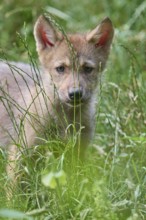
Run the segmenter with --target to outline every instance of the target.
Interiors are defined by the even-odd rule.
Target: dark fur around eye
[[[85,66],[83,68],[84,73],[90,74],[93,70],[94,68],[93,67]]]
[[[65,69],[66,68],[62,65],[63,66],[56,67],[56,71],[59,73],[64,73]]]

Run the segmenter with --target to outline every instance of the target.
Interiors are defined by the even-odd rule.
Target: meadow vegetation
[[[54,16],[57,23],[67,32],[82,32],[94,28],[104,17],[109,16],[114,24],[115,30],[115,36],[107,67],[100,82],[100,87],[98,97],[98,107],[96,117],[96,130],[93,141],[87,150],[86,154],[85,161],[81,161],[72,154],[73,148],[73,140],[64,143],[57,139],[45,140],[45,145],[35,146],[34,158],[25,155],[17,160],[20,165],[18,176],[22,176],[22,181],[21,186],[11,190],[14,192],[10,201],[7,201],[4,187],[13,188],[9,181],[4,169],[7,163],[6,153],[0,150],[0,219],[10,219],[67,220],[71,219],[78,220],[146,220],[146,105],[146,1],[137,0],[133,1],[122,0],[105,0],[101,1],[93,0],[70,1],[64,0],[60,1],[56,0],[41,1],[29,0],[22,1],[14,0],[1,0],[0,7],[0,58],[5,59],[18,61],[19,60],[26,62],[37,61],[37,57],[33,35],[33,26],[37,18],[41,13],[46,12],[50,13]],[[48,148],[48,153],[44,153]],[[56,152],[57,156],[53,154]]]

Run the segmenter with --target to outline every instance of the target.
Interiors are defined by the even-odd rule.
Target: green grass
[[[146,33],[145,29],[146,11],[146,5],[145,1],[135,0],[136,1],[116,0],[98,2],[94,0],[88,1],[47,1],[44,0],[40,3],[33,0],[31,1],[26,0],[24,3],[17,0],[13,0],[8,3],[2,2],[0,6],[0,28],[1,36],[0,40],[1,54],[5,53],[8,60],[16,60],[29,61],[26,49],[22,41],[26,33],[29,49],[35,59],[37,57],[32,32],[34,23],[38,15],[44,11],[48,10],[57,15],[57,21],[61,25],[68,31],[84,31],[93,28],[104,17],[109,15],[115,27],[115,37],[107,68],[104,74],[101,84],[98,108],[96,118],[97,121],[96,130],[93,142],[87,150],[85,160],[81,162],[71,154],[73,145],[70,139],[66,144],[55,140],[51,142],[47,142],[45,146],[40,146],[35,148],[34,159],[23,156],[18,162],[21,166],[18,174],[22,176],[23,188],[19,185],[13,191],[13,196],[10,201],[7,201],[4,187],[13,187],[9,182],[4,169],[7,162],[5,153],[0,150],[0,219],[61,219],[65,220],[69,219],[90,220],[142,220],[146,219],[146,111],[146,67],[145,63]],[[55,157],[52,150],[53,148],[58,149],[59,156]],[[46,148],[50,150],[51,154],[45,155]]]

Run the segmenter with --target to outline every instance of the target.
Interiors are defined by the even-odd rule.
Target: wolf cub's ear
[[[59,37],[59,34],[55,28],[53,26],[50,20],[44,16],[42,15],[41,15],[36,22],[34,29],[34,35],[36,42],[37,51],[40,52],[43,50],[47,48],[49,49],[53,47],[58,39],[61,38],[61,33]]]
[[[114,29],[111,21],[109,18],[105,18],[96,28],[87,34],[86,39],[89,42],[93,42],[95,45],[95,47],[102,47],[107,49],[109,48],[113,38],[114,33]]]

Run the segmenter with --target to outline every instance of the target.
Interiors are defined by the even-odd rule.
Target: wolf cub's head
[[[77,106],[83,103],[85,103],[91,98],[93,93],[95,93],[97,86],[99,73],[104,69],[108,56],[110,47],[113,37],[114,30],[110,19],[106,18],[94,29],[90,32],[85,34],[64,34],[59,31],[55,26],[50,19],[44,16],[40,16],[35,24],[34,33],[38,53],[40,61],[44,69],[44,71],[51,75],[51,78],[56,88],[60,101],[70,106]]]

